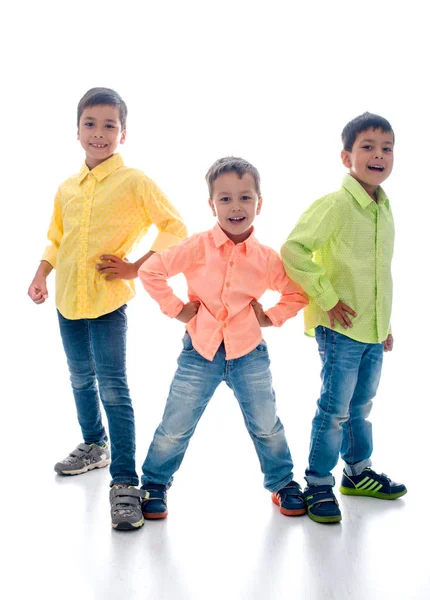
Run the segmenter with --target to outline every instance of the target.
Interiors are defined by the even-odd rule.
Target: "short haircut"
[[[82,113],[87,108],[102,105],[106,105],[118,107],[122,131],[126,129],[127,111],[127,107],[124,101],[119,94],[110,88],[96,87],[97,88],[92,88],[86,92],[79,102],[77,112],[77,120],[78,128]]]
[[[256,190],[259,197],[261,195],[260,186],[260,176],[258,170],[250,163],[242,158],[229,156],[217,160],[209,169],[206,175],[206,180],[209,189],[210,197],[212,197],[213,189],[213,184],[222,174],[232,172],[236,173],[240,179],[247,173],[251,174],[254,180]]]
[[[366,112],[347,123],[342,132],[341,136],[344,150],[351,151],[354,143],[359,134],[369,129],[379,129],[385,132],[392,132],[394,137],[394,132],[391,125],[388,120],[378,115]]]

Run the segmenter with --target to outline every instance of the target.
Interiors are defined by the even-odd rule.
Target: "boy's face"
[[[253,176],[249,173],[245,173],[241,179],[235,172],[228,172],[220,175],[213,183],[212,198],[209,199],[209,204],[213,211],[213,215],[217,217],[219,225],[230,239],[235,243],[240,243],[249,237],[255,216],[260,213],[262,202],[262,198],[257,193]]]
[[[98,105],[85,108],[79,120],[78,133],[78,139],[86,153],[86,163],[89,168],[92,169],[114,154],[118,145],[124,143],[126,135],[126,131],[121,129],[121,125],[119,111],[118,107],[107,105]]]
[[[372,195],[374,195],[376,188],[386,180],[391,173],[393,166],[393,158],[394,136],[393,132],[384,132],[380,129],[372,129],[372,128],[358,134],[351,151],[342,150],[341,154],[342,162],[349,170],[351,175]]]

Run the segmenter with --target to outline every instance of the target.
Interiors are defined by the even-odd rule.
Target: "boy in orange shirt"
[[[158,303],[165,314],[186,323],[183,346],[161,423],[157,429],[142,468],[143,515],[150,519],[167,517],[166,493],[181,462],[199,420],[219,384],[223,381],[232,389],[240,405],[248,431],[253,441],[264,477],[264,485],[272,494],[272,498],[284,515],[300,515],[305,513],[305,506],[300,486],[293,479],[293,465],[282,424],[277,416],[267,346],[262,337],[261,327],[280,326],[307,304],[307,297],[300,287],[286,276],[281,260],[274,250],[260,244],[254,236],[253,222],[262,205],[259,173],[254,166],[240,158],[230,157],[217,160],[206,175],[210,194],[209,205],[218,222],[212,230],[194,235],[176,246],[152,257],[139,269],[139,275],[145,288]],[[189,301],[185,304],[175,295],[166,280],[182,272],[187,278]],[[280,302],[265,312],[257,301],[268,288],[281,294]]]
[[[48,298],[47,275],[56,268],[56,303],[62,339],[68,363],[79,423],[84,441],[63,460],[55,464],[55,472],[64,475],[76,475],[111,464],[112,488],[110,492],[112,527],[120,529],[134,529],[143,525],[139,490],[132,488],[139,483],[135,468],[135,432],[134,415],[126,375],[126,303],[135,296],[134,282],[138,269],[149,256],[174,244],[188,234],[180,216],[155,183],[139,170],[126,167],[120,155],[115,153],[119,145],[125,142],[127,106],[118,93],[108,88],[92,88],[84,95],[77,106],[78,138],[85,152],[85,162],[79,173],[62,182],[56,195],[53,215],[48,233],[49,244],[28,291],[30,298],[38,305]],[[152,224],[160,230],[151,250],[135,263],[128,262],[126,257]],[[112,463],[106,432],[101,419],[100,398],[107,415],[112,453]]]

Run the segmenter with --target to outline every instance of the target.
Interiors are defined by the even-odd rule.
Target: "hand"
[[[393,349],[394,340],[392,334],[389,334],[387,338],[384,342],[384,352],[392,351]]]
[[[28,294],[35,304],[43,304],[48,297],[48,292],[47,288],[46,277],[39,274],[37,274],[34,278],[28,290]]]
[[[353,326],[351,321],[347,313],[353,316],[357,316],[356,312],[351,308],[340,300],[339,300],[337,304],[331,309],[327,313],[329,317],[331,329],[335,327],[335,319],[339,322],[342,327],[347,328]]]
[[[193,301],[185,304],[180,312],[175,318],[179,320],[184,323],[188,323],[197,313],[199,309],[200,305],[200,301]]]
[[[254,300],[254,301],[250,302],[253,309],[259,324],[262,327],[272,326],[273,324],[270,319],[264,312],[262,305],[258,302]]]
[[[122,259],[113,255],[104,255],[99,258],[104,262],[96,265],[96,268],[101,275],[106,275],[105,279],[109,281],[117,279],[123,279],[128,280],[136,278],[138,269],[134,263],[130,263],[127,259]]]

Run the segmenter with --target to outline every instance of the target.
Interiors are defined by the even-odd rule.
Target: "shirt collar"
[[[90,170],[86,164],[84,163],[78,175],[78,180],[80,184],[87,176],[90,172],[94,176],[97,181],[100,182],[113,172],[124,165],[124,162],[120,154],[115,154],[104,161],[96,167],[94,169]]]
[[[365,208],[371,204],[373,200],[356,179],[349,174],[346,174],[344,178],[342,185],[354,198],[358,202],[362,208]],[[386,194],[383,189],[379,186],[376,192],[378,200],[378,204],[388,203],[388,198]]]
[[[226,243],[229,242],[233,244],[232,240],[228,237],[217,223],[215,227],[212,229],[212,233],[216,249],[219,248]],[[254,229],[252,226],[252,231],[249,237],[243,242],[236,245],[243,245],[247,256],[249,255],[258,243],[255,237],[254,233]]]

